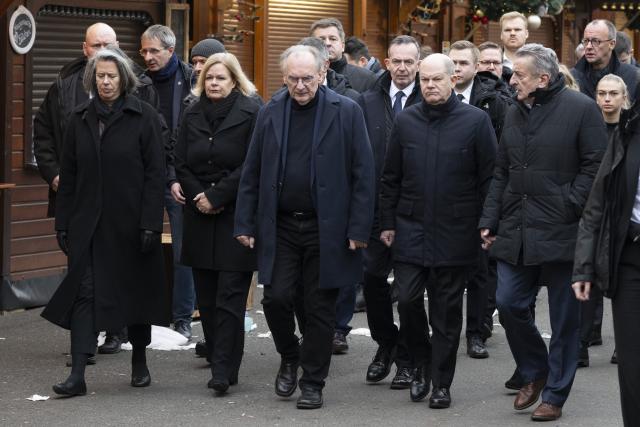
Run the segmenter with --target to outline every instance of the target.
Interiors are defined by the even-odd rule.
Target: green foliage
[[[512,0],[502,1],[480,0],[474,0],[471,2],[472,8],[472,14],[476,14],[478,10],[491,21],[498,21],[503,14],[512,11],[516,11],[527,15],[539,13],[541,7],[546,8],[547,14],[557,14],[561,12],[566,0]]]

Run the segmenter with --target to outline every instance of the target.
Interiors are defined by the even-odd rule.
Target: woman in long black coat
[[[195,87],[201,98],[186,110],[181,123],[175,153],[176,174],[186,198],[181,263],[192,267],[198,304],[205,332],[209,359],[212,365],[212,377],[208,385],[219,393],[226,392],[230,384],[236,384],[244,340],[244,318],[245,306],[253,272],[257,267],[254,253],[237,242],[233,235],[235,204],[240,175],[260,105],[253,85],[244,74],[235,56],[229,53],[219,53],[208,58]]]
[[[88,63],[84,79],[85,88],[94,94],[93,98],[76,109],[70,118],[65,140],[57,200],[55,225],[59,245],[68,256],[68,273],[42,314],[46,319],[71,331],[72,372],[67,381],[53,386],[56,393],[69,396],[86,394],[84,370],[88,357],[95,352],[97,331],[129,328],[129,339],[133,346],[131,385],[137,387],[149,386],[150,378],[146,363],[145,349],[151,338],[151,324],[168,324],[164,311],[164,274],[160,234],[162,230],[164,183],[164,156],[159,116],[151,106],[131,95],[138,83],[130,61],[122,51],[113,46],[102,50]]]

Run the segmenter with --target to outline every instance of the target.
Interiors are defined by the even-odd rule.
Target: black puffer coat
[[[515,265],[521,260],[526,265],[537,265],[550,262],[569,262],[573,261],[578,221],[584,207],[606,146],[607,138],[605,126],[602,115],[595,102],[583,94],[567,89],[561,75],[548,89],[535,91],[532,109],[519,102],[508,110],[497,157],[493,179],[478,228],[489,228],[497,237],[491,248],[491,253],[495,258]]]

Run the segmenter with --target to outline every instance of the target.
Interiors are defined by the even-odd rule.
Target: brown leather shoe
[[[530,383],[525,384],[519,391],[514,401],[514,409],[518,410],[522,410],[527,408],[531,406],[536,403],[540,395],[540,394],[546,383],[546,377]]]
[[[562,413],[562,408],[551,404],[546,402],[542,402],[535,410],[532,414],[531,418],[535,421],[551,421],[556,420],[561,417]]]

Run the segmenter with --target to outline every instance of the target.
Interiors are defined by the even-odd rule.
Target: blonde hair
[[[597,85],[596,90],[600,85],[601,82],[606,81],[614,82],[619,84],[625,98],[625,103],[621,106],[625,109],[630,108],[630,105],[628,89],[626,84],[622,78],[614,74],[608,74],[601,78]]]
[[[508,12],[504,14],[500,17],[500,22],[499,20],[501,30],[502,30],[503,22],[508,20],[517,19],[521,19],[524,23],[525,29],[529,30],[528,29],[528,20],[522,13],[515,11],[511,11],[513,12]]]
[[[578,83],[571,73],[567,66],[563,64],[559,64],[559,71],[564,77],[566,86],[570,89],[580,92],[580,88]]]
[[[231,53],[226,52],[212,55],[206,61],[197,81],[196,86],[193,91],[197,96],[200,96],[204,90],[205,79],[208,71],[213,65],[220,64],[224,65],[230,73],[232,80],[236,83],[236,87],[244,96],[253,96],[256,92],[256,87],[247,77],[244,73],[236,56]]]

